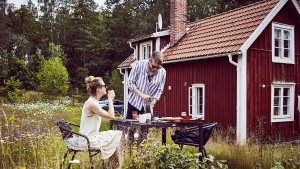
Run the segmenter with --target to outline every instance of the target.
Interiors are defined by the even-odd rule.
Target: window
[[[271,105],[271,120],[272,122],[276,122],[293,121],[294,119],[294,88],[295,84],[291,83],[289,84],[272,84],[272,93],[271,98],[272,96]]]
[[[192,87],[189,87],[189,115],[193,117],[191,118],[203,118],[204,120],[204,108],[205,98],[204,100],[205,94],[205,88],[204,84],[192,84]]]
[[[142,60],[150,58],[150,57],[152,53],[152,46],[151,42],[153,41],[146,41],[148,42],[141,43],[140,46],[140,60]]]
[[[272,62],[280,63],[284,63],[293,64],[295,63],[294,58],[295,58],[294,53],[294,26],[280,24],[274,23],[272,25]]]

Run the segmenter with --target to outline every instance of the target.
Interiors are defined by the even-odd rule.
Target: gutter
[[[212,55],[201,57],[197,57],[184,59],[176,60],[164,61],[163,64],[173,63],[182,62],[191,61],[203,59],[207,59],[219,57],[222,57],[232,55],[230,56],[234,55],[238,55],[242,54],[239,50],[238,52],[226,53],[222,54]],[[235,64],[237,64],[236,62]]]
[[[232,53],[228,54],[229,62],[238,68],[239,67],[238,63],[234,62],[232,59],[232,54],[230,54]]]
[[[128,42],[131,49],[132,48],[134,51],[134,60],[138,59],[136,57],[136,50],[137,49],[133,48],[132,43],[131,41]]]

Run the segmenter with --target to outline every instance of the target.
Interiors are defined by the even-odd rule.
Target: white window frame
[[[149,41],[145,41],[147,42],[140,43],[140,60],[145,60],[149,59],[152,54],[152,42],[151,40]]]
[[[295,35],[294,30],[294,26],[292,25],[288,25],[276,23],[272,23],[272,62],[276,63],[295,64],[295,42],[294,37]],[[281,34],[280,49],[280,55],[282,56],[275,56],[275,29],[277,29],[281,30]],[[287,40],[290,40],[289,48],[284,48],[284,31],[286,31],[290,33],[290,39]],[[288,57],[284,57],[284,51],[285,49],[289,49],[289,55]]]
[[[295,93],[295,83],[272,83],[271,94],[271,122],[281,122],[294,121],[294,111]],[[274,92],[275,88],[280,89],[278,98],[279,105],[274,105],[274,98],[275,100]],[[285,88],[289,88],[289,94],[288,96],[284,96],[283,93],[283,89]],[[286,104],[288,105],[284,105],[283,100],[284,97],[288,97],[289,95],[289,102]],[[288,106],[288,110],[286,115],[283,114],[283,107],[286,106]],[[279,110],[279,111],[278,115],[274,115],[274,109],[276,106]]]
[[[203,84],[192,84],[192,87],[189,87],[188,98],[188,103],[189,116],[192,116],[192,118],[202,118],[204,121],[205,109],[205,85]],[[202,89],[202,96],[199,96],[199,92],[197,92],[198,89]],[[199,97],[202,97],[202,103],[199,103]],[[198,111],[201,110],[200,106],[202,106],[202,112]]]

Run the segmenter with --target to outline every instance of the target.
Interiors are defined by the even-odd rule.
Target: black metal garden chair
[[[87,148],[85,147],[77,147],[71,146],[65,142],[64,142],[66,147],[67,147],[67,151],[64,156],[64,159],[60,166],[61,169],[66,159],[68,154],[73,152],[73,154],[71,160],[73,161],[77,152],[88,152],[89,155],[90,165],[92,169],[94,168],[93,160],[93,157],[100,153],[102,151],[99,149],[94,149],[90,147],[90,142],[87,136],[79,133],[72,130],[71,126],[80,127],[78,124],[76,124],[62,120],[58,121],[57,120],[57,125],[58,125],[62,135],[62,137],[64,141],[71,138],[73,138],[74,135],[78,136],[78,138],[82,137],[86,139],[87,143]],[[69,163],[68,168],[68,169],[70,168],[72,163]]]
[[[188,128],[179,130],[176,130],[174,135],[171,136],[171,137],[174,142],[175,143],[179,145],[181,149],[182,149],[184,145],[196,146],[199,147],[199,131],[198,127],[192,127]],[[205,146],[209,139],[212,133],[213,129],[217,124],[216,122],[212,123],[207,123],[203,125],[203,147],[202,152],[201,152],[203,157],[207,157]]]

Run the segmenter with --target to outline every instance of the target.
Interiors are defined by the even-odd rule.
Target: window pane
[[[275,57],[279,57],[280,55],[280,51],[279,53],[280,49],[279,48],[275,48]]]
[[[290,109],[286,106],[284,106],[283,109],[283,115],[288,115],[288,110]]]
[[[150,58],[151,52],[151,46],[152,45],[148,44],[148,58]]]
[[[280,102],[280,97],[274,97],[274,106],[279,106]]]
[[[289,102],[290,98],[288,97],[283,97],[283,106],[289,106]]]
[[[279,47],[280,43],[279,45],[279,39],[275,39],[275,47]]]
[[[284,32],[284,39],[290,39],[290,32],[286,30]]]
[[[280,39],[281,39],[281,30],[279,29],[275,29],[275,38]]]
[[[289,58],[289,50],[288,49],[284,49],[284,58]]]
[[[284,40],[284,48],[289,48],[290,46],[290,41],[288,40]]]
[[[280,88],[274,88],[274,96],[280,96]]]
[[[143,56],[145,60],[146,57],[146,46],[143,46]]]
[[[280,115],[279,114],[279,107],[274,107],[273,115],[276,116]]]
[[[283,96],[290,96],[290,88],[283,88]]]

